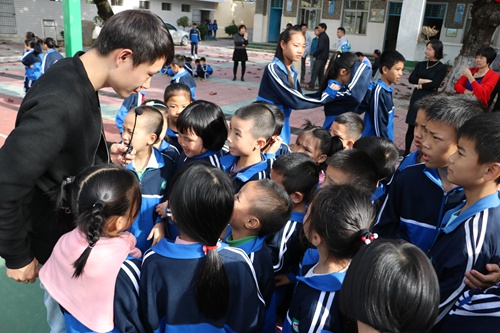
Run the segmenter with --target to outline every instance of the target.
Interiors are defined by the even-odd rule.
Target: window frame
[[[162,11],[172,11],[172,3],[163,2],[162,1],[161,6]],[[164,9],[164,7],[166,7],[169,9]]]
[[[298,9],[298,16],[297,18],[298,22],[296,23],[300,24],[304,23],[307,24],[308,30],[312,30],[321,22],[323,2],[322,0],[302,0]],[[315,16],[316,21],[313,25],[313,19],[311,19],[311,13],[316,13]],[[304,17],[308,17],[305,21]]]
[[[346,34],[365,36],[367,35],[367,26],[369,21],[369,17],[371,1],[369,0],[345,0],[343,3],[343,10],[342,15],[341,26],[346,29]],[[354,17],[354,24],[346,24],[346,17],[350,17]],[[366,4],[368,8],[364,9],[358,9],[357,4],[362,2]],[[347,2],[354,3],[356,4],[355,8],[347,8]],[[357,31],[362,29],[364,25],[364,31],[358,33]],[[346,13],[352,13],[351,15],[347,16]],[[361,22],[362,19],[365,22]]]
[[[191,5],[187,4],[182,4],[181,7],[181,12],[191,12]],[[184,9],[187,8],[187,10]]]

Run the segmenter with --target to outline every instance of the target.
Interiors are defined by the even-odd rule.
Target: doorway
[[[395,50],[396,46],[399,27],[401,15],[402,5],[404,5],[400,2],[390,2],[389,7],[388,18],[386,27],[385,40],[383,50]]]
[[[271,0],[270,6],[269,23],[268,38],[268,42],[277,42],[279,38],[280,32],[281,20],[283,4],[283,0]]]

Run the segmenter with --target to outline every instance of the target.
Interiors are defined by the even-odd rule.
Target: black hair
[[[286,29],[287,29],[293,26],[292,23],[287,23],[286,25]]]
[[[245,28],[247,27],[243,24],[241,24],[240,26],[239,24],[238,31],[238,32],[243,28],[247,29]]]
[[[195,59],[195,64],[199,64],[200,63],[200,59]]]
[[[319,174],[315,161],[308,155],[304,153],[292,153],[278,156],[272,166],[272,171],[277,173],[282,176],[282,182],[286,192],[290,195],[296,192],[303,194],[303,202],[309,203],[318,184]]]
[[[307,118],[302,128],[297,137],[302,137],[306,134],[311,134],[320,141],[319,149],[321,153],[326,155],[327,158],[333,155],[337,152],[343,150],[343,144],[340,138],[336,136],[331,136],[328,130],[323,127],[312,124]],[[318,165],[319,170],[323,170],[326,169],[326,161]]]
[[[132,109],[128,112],[135,112],[136,109],[142,109],[142,113],[138,116],[145,120],[145,130],[149,133],[153,133],[156,135],[156,139],[155,144],[160,138],[161,132],[163,128],[164,122],[164,118],[162,113],[155,107],[146,105],[142,105]]]
[[[206,164],[196,163],[183,168],[174,178],[169,203],[174,218],[180,231],[199,243],[209,246],[216,246],[220,236],[230,220],[234,205],[233,187],[231,181],[221,170]],[[206,256],[200,260],[195,285],[196,298],[200,311],[208,317],[214,319],[220,319],[227,311],[230,290],[226,270],[217,250],[212,250],[207,252]]]
[[[164,97],[164,102],[167,103],[169,99],[173,96],[184,94],[188,97],[190,101],[194,101],[193,100],[190,88],[186,84],[180,83],[171,83],[170,85],[165,88],[163,99]]]
[[[206,62],[206,58],[204,57],[202,57],[199,59],[201,63],[201,61],[202,61]]]
[[[349,318],[363,323],[380,332],[399,332],[418,333],[431,331],[438,313],[439,297],[439,284],[434,268],[426,255],[416,246],[404,241],[396,240],[375,240],[372,244],[363,247],[353,259],[345,277],[340,294],[340,310]]]
[[[25,45],[28,46],[32,49],[33,49],[33,53],[36,57],[37,56],[42,53],[42,50],[40,46],[37,42],[36,40],[25,40]]]
[[[271,138],[275,131],[275,118],[273,112],[266,106],[260,103],[251,103],[251,104],[241,107],[232,116],[244,120],[252,120],[252,126],[250,130],[252,134],[255,139],[263,136],[266,141]]]
[[[443,96],[449,96],[452,94],[444,92],[440,92],[438,93],[434,93],[425,96],[416,101],[414,104],[415,109],[419,110],[423,110],[426,114],[428,109],[435,101],[439,99]]]
[[[469,119],[484,112],[483,104],[473,95],[456,94],[454,95],[441,96],[440,98],[436,98],[431,105],[427,108],[428,121],[437,121],[453,127],[456,131]]]
[[[381,53],[382,52],[378,49],[375,49],[373,53],[380,57]]]
[[[192,58],[188,56],[184,56],[186,62],[191,62],[192,60]]]
[[[347,150],[340,151],[327,159],[326,163],[327,165],[340,170],[350,175],[350,179],[349,183],[354,185],[358,188],[363,190],[371,194],[375,191],[378,182],[377,173],[377,168],[373,160],[366,152],[355,149]]]
[[[355,52],[355,55],[358,57],[362,57],[365,55],[363,53],[358,51],[359,52]]]
[[[279,36],[279,37],[275,54],[275,57],[284,63],[284,59],[283,50],[281,46],[281,42],[284,42],[286,45],[291,39],[292,35],[299,33],[303,36],[303,34],[300,28],[301,27],[294,26],[290,26],[285,29]],[[288,82],[293,88],[295,84],[292,74],[288,68],[287,69],[288,78]]]
[[[284,125],[285,119],[283,112],[274,104],[269,103],[264,101],[255,101],[251,103],[261,105],[267,108],[271,111],[274,116],[275,120],[275,129],[273,135],[277,135],[281,134],[282,129]]]
[[[325,23],[322,23],[318,24],[318,27],[322,27],[326,32],[327,29],[327,25]]]
[[[316,193],[309,208],[309,214],[307,219],[303,224],[309,224],[309,232],[316,231],[325,241],[330,255],[337,259],[349,259],[353,258],[364,243],[361,238],[367,235],[372,226],[375,216],[375,212],[369,195],[351,185],[337,185],[333,186],[327,186],[319,189]]]
[[[184,67],[185,63],[185,61],[184,56],[183,56],[179,54],[175,54],[173,58],[171,63],[172,65],[176,65],[182,68]]]
[[[440,59],[444,58],[443,57],[443,43],[439,40],[430,40],[426,45],[426,46],[430,44],[432,48],[435,52],[435,58]]]
[[[198,24],[194,22],[193,21],[192,25],[195,26]]]
[[[478,156],[478,164],[481,164],[493,162],[500,162],[500,133],[499,129],[500,121],[500,113],[486,113],[473,117],[468,120],[458,129],[457,136],[458,139],[462,138],[466,138],[474,143],[474,149]],[[500,176],[496,181],[497,185],[500,181]]]
[[[301,23],[300,26],[301,28],[305,26],[307,29],[308,25],[305,23]]]
[[[374,136],[367,136],[361,138],[354,143],[353,148],[366,152],[372,159],[376,166],[377,178],[379,180],[385,179],[395,172],[399,156],[399,151],[393,142],[385,138]]]
[[[133,65],[137,66],[144,63],[154,64],[159,59],[165,59],[165,65],[168,65],[172,59],[174,54],[174,46],[172,38],[162,19],[158,16],[146,10],[125,10],[114,15],[105,22],[97,39],[93,47],[101,55],[105,56],[117,49],[123,48],[132,50]]]
[[[56,43],[54,39],[50,37],[49,37],[45,39],[44,44],[50,49],[58,48],[59,47]]]
[[[379,64],[379,71],[382,75],[383,73],[383,67],[385,67],[390,70],[394,65],[400,62],[405,62],[406,60],[402,54],[395,50],[386,50],[381,54]]]
[[[204,148],[213,151],[219,151],[223,146],[228,136],[228,132],[224,114],[220,107],[213,103],[202,100],[197,100],[186,107],[177,120],[177,128],[179,133],[184,134],[189,131],[193,132],[202,139]]]
[[[345,29],[346,28],[340,27],[336,29],[339,30],[343,32],[345,34],[346,33]]]
[[[341,69],[344,69],[349,72],[356,62],[360,60],[351,52],[334,52],[330,60],[324,77],[321,83],[320,87],[320,91],[326,90],[328,84],[328,80],[333,79],[337,79],[340,73]]]
[[[70,213],[70,217],[85,237],[89,245],[73,264],[75,269],[73,277],[78,278],[82,274],[91,250],[102,236],[107,236],[105,226],[111,219],[126,215],[132,222],[137,217],[141,204],[141,192],[138,180],[134,173],[110,164],[103,164],[87,168],[73,179],[69,177],[63,182],[59,199],[58,206]]]
[[[351,138],[355,141],[359,139],[362,135],[364,130],[364,123],[360,116],[356,113],[352,112],[348,112],[341,114],[335,118],[334,122],[336,122],[339,124],[345,125],[347,128],[349,138]]]
[[[476,53],[476,57],[478,56],[482,56],[486,58],[487,59],[487,63],[488,65],[492,64],[495,59],[497,54],[495,50],[491,47],[481,47]]]
[[[260,228],[258,232],[258,237],[263,237],[277,232],[283,228],[290,217],[292,212],[292,204],[289,196],[285,189],[269,179],[262,179],[255,182],[260,199],[253,204],[252,213],[260,222]]]

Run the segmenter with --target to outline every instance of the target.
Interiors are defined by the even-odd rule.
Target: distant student
[[[255,270],[255,274],[258,284],[266,305],[266,321],[262,332],[274,332],[276,320],[276,304],[271,300],[275,289],[273,263],[270,250],[266,243],[266,238],[274,234],[284,227],[292,212],[292,203],[286,191],[274,182],[268,179],[261,180],[247,182],[235,196],[235,202],[228,232],[224,240],[230,247],[236,247],[242,249],[249,257]]]
[[[356,141],[361,138],[364,128],[364,124],[362,118],[357,114],[353,112],[347,112],[341,114],[335,118],[330,128],[330,134],[333,136],[337,136],[342,142],[344,149],[351,149]]]
[[[175,162],[165,155],[161,154],[159,150],[152,146],[159,141],[163,123],[163,117],[161,113],[153,107],[147,106],[141,106],[130,111],[125,118],[122,136],[123,143],[127,146],[132,146],[136,151],[136,157],[126,168],[134,172],[141,184],[142,201],[140,214],[131,226],[130,231],[137,239],[137,246],[143,253],[165,236],[165,223],[159,219],[155,211],[156,206],[161,202],[173,177]]]
[[[254,104],[258,104],[262,105],[266,107],[271,111],[274,116],[275,122],[275,129],[273,134],[264,147],[262,151],[268,159],[291,153],[290,147],[282,140],[280,136],[285,120],[283,112],[275,105],[267,102],[261,101],[255,101]]]
[[[422,159],[425,164],[418,164],[406,167],[393,180],[388,194],[377,219],[374,230],[384,237],[402,239],[406,240],[427,252],[437,237],[439,231],[438,226],[445,212],[457,206],[464,198],[463,189],[447,180],[449,157],[456,152],[457,148],[456,132],[469,119],[484,112],[481,105],[474,97],[462,95],[441,96],[428,108],[426,128],[422,145]]]
[[[36,41],[32,40],[25,40],[25,47],[27,51],[20,60],[25,67],[25,71],[24,92],[27,93],[34,83],[42,74],[42,60],[43,54],[40,45]]]
[[[343,53],[346,52],[350,52],[351,48],[351,45],[349,41],[345,35],[345,30],[343,27],[339,27],[337,30],[337,37],[339,40],[338,49],[336,50]]]
[[[379,69],[379,65],[381,53],[381,51],[377,49],[375,49],[373,53],[374,61],[372,65],[372,78],[377,79],[379,78],[377,76],[380,74]]]
[[[198,64],[196,69],[197,75],[198,78],[203,81],[207,79],[213,74],[213,70],[211,66],[206,64],[206,59],[203,57],[202,56],[199,60],[199,64]]]
[[[191,44],[191,57],[197,58],[198,56],[198,45],[202,38],[200,32],[197,28],[197,24],[193,22],[192,27],[189,32]]]
[[[473,269],[485,274],[487,263],[500,264],[500,200],[497,189],[500,182],[500,133],[498,129],[500,125],[500,113],[485,113],[469,119],[457,130],[458,150],[449,157],[447,180],[451,183],[461,186],[464,190],[466,200],[446,213],[439,226],[439,236],[428,253],[437,274],[440,290],[440,300],[438,322],[434,332],[493,332],[500,326],[500,288],[498,284],[485,290],[471,289],[464,282],[464,273]]]
[[[363,101],[358,109],[358,113],[366,112],[364,118],[365,126],[363,136],[375,135],[394,141],[394,116],[393,89],[392,85],[398,82],[403,73],[405,58],[398,52],[394,50],[387,50],[380,56],[380,69],[381,77],[376,83],[372,82],[369,87],[369,91],[366,94]]]
[[[193,59],[190,57],[184,56],[185,62],[184,68],[193,76],[194,76],[194,70],[191,63]]]
[[[361,248],[351,262],[343,283],[340,298],[340,309],[347,318],[354,320],[359,333],[401,332],[416,333],[429,332],[432,327],[437,316],[437,305],[439,301],[439,291],[437,278],[431,264],[425,254],[415,246],[406,242],[397,240],[376,240],[371,244]]]
[[[233,183],[235,194],[241,189],[246,182],[254,180],[269,178],[271,164],[272,160],[268,160],[261,151],[273,134],[275,129],[275,121],[273,113],[266,107],[260,104],[249,104],[238,109],[231,118],[227,140],[229,147],[229,155],[223,156],[220,160],[222,168],[229,176]]]
[[[42,74],[46,72],[55,62],[64,58],[64,57],[55,49],[59,47],[53,38],[49,37],[45,39],[43,46],[46,51],[46,53],[43,59],[42,64]]]
[[[136,287],[139,281],[140,261],[126,259],[140,258],[141,252],[135,247],[136,243],[135,236],[123,231],[130,227],[139,212],[141,203],[141,194],[138,180],[132,172],[108,164],[90,167],[73,179],[65,180],[61,194],[60,205],[76,225],[75,229],[63,235],[55,246],[50,257],[40,271],[40,279],[48,293],[60,305],[59,310],[64,313],[65,328],[67,332],[131,332],[145,332],[138,310],[139,301]]]
[[[196,84],[192,76],[189,72],[184,69],[185,61],[183,55],[176,54],[173,59],[171,65],[172,70],[175,74],[170,83],[181,83],[185,84],[190,88],[192,97],[195,100]]]
[[[371,227],[375,214],[368,196],[364,193],[349,185],[323,187],[318,191],[308,209],[308,213],[304,222],[304,234],[311,245],[315,246],[317,250],[315,255],[309,252],[305,254],[290,308],[283,327],[283,333],[300,332],[344,332],[339,306],[339,293],[351,260],[362,246],[371,242],[377,237],[369,231]]]
[[[362,63],[366,64],[368,68],[372,69],[372,65],[369,59],[361,52],[355,52],[355,54],[358,58],[358,60]]]
[[[174,241],[162,240],[145,255],[141,270],[140,289],[141,312],[144,318],[147,331],[164,332],[172,331],[209,332],[259,332],[264,322],[265,304],[255,277],[255,271],[251,262],[243,250],[218,242],[219,238],[230,221],[234,205],[233,187],[227,176],[220,170],[205,164],[199,163],[191,165],[180,172],[174,181],[169,201],[174,219],[180,231],[180,235]]]
[[[182,148],[178,141],[178,135],[177,122],[178,118],[182,112],[187,106],[193,102],[191,91],[188,86],[182,83],[173,83],[166,87],[164,94],[164,101],[167,107],[168,111],[168,127],[166,135],[170,143],[177,148],[180,154],[182,152]]]
[[[200,59],[198,58],[194,60],[195,65],[192,75],[193,73],[193,77],[196,77],[194,78],[198,77],[198,75],[196,71],[197,66],[200,64]]]

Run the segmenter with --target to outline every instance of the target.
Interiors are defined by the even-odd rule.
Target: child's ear
[[[347,140],[347,144],[346,144],[348,149],[352,149],[354,144],[354,141],[350,140]]]
[[[107,234],[111,236],[115,236],[120,232],[126,230],[130,225],[129,217],[125,215],[110,220],[105,226]]]
[[[390,70],[389,69],[387,66],[383,66],[382,69],[382,74],[388,74],[386,73]]]
[[[296,205],[302,203],[304,199],[304,194],[300,192],[295,192],[290,195],[290,196],[292,203]]]
[[[310,240],[311,244],[317,247],[322,243],[322,238],[315,230],[311,231],[311,238]]]
[[[324,162],[325,162],[328,157],[326,154],[321,154],[318,158],[316,162],[317,162],[318,165],[323,163]]]
[[[152,145],[155,144],[158,138],[156,134],[154,133],[150,133],[147,142],[148,145]]]
[[[486,171],[483,177],[486,181],[494,181],[500,177],[500,163],[495,162],[490,165]]]
[[[249,220],[245,222],[245,228],[251,230],[256,230],[260,229],[261,224],[259,219],[253,216],[249,218]]]
[[[266,146],[267,142],[264,137],[260,137],[256,140],[256,144],[260,151],[261,150]]]

